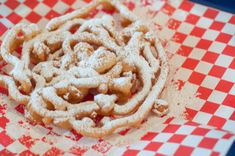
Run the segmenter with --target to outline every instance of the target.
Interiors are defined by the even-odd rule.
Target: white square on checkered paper
[[[88,137],[83,137],[77,142],[84,144],[88,146],[91,146],[99,142],[98,141],[98,140],[94,138]],[[116,137],[116,136],[115,135],[115,137]]]
[[[0,22],[8,28],[10,28],[14,26],[14,24],[6,18],[0,18]],[[5,32],[5,34],[6,34],[6,33]]]
[[[216,53],[221,54],[226,46],[226,44],[220,42],[214,41],[213,41],[209,48],[208,49],[208,50]]]
[[[25,18],[23,18],[20,22],[20,23],[31,24],[33,22],[31,22]]]
[[[235,35],[233,36],[232,37],[228,43],[228,45],[235,46]]]
[[[160,25],[162,26],[166,25],[167,21],[168,23],[169,18],[170,17],[162,12],[158,12],[158,14],[153,18],[153,22],[155,22]]]
[[[185,81],[184,87],[188,89],[184,91],[187,92],[187,90],[190,90],[191,93],[195,93],[196,94],[199,87],[198,85],[191,83],[187,81],[186,83]],[[186,93],[185,92],[185,94],[186,94]]]
[[[139,156],[154,156],[155,154],[155,152],[149,151],[144,150],[146,151],[141,151],[136,155]]]
[[[184,68],[180,68],[176,73],[174,76],[176,80],[180,79],[179,80],[187,81],[192,73],[192,70],[191,70]]]
[[[200,18],[196,24],[196,26],[203,28],[207,28],[206,29],[210,27],[213,21],[214,20],[208,19],[210,18],[201,17]]]
[[[183,43],[181,44],[191,47],[195,47],[198,43],[200,40],[200,38],[193,36],[187,36]]]
[[[204,79],[201,84],[201,86],[206,87],[210,89],[215,89],[218,84],[220,80],[219,78],[208,75],[204,78]]]
[[[169,155],[173,155],[175,153],[179,146],[179,144],[175,143],[167,143],[169,142],[165,143],[159,148],[157,152],[161,154]]]
[[[172,65],[176,68],[181,67],[184,62],[185,62],[186,58],[186,57],[179,55],[173,55],[173,57],[171,59]],[[170,70],[172,70],[171,68]]]
[[[168,2],[170,5],[175,7],[176,8],[177,8],[181,5],[181,1],[169,0]]]
[[[220,54],[215,63],[215,64],[219,66],[226,67],[226,68],[229,67],[229,66],[231,63],[233,59],[233,57],[221,54],[221,56]]]
[[[153,141],[160,142],[166,142],[174,135],[171,133],[159,133],[153,140]]]
[[[19,5],[14,11],[15,12],[22,17],[26,17],[32,10],[32,9],[23,4]]]
[[[4,149],[4,145],[3,147],[0,143],[0,151]]]
[[[0,5],[0,15],[4,17],[5,17],[12,13],[12,9],[11,9],[5,5]]]
[[[224,140],[226,139],[220,139],[215,145],[213,149],[215,151],[219,151],[221,155],[225,155],[228,151],[228,150],[230,147],[230,146],[232,143],[234,139],[226,140],[228,139]]]
[[[176,42],[172,41],[168,41],[167,45],[165,49],[165,51],[169,52],[173,54],[175,54],[179,48],[180,46],[180,44]]]
[[[223,92],[215,90],[213,90],[208,99],[208,101],[210,101],[218,104],[222,104],[222,103],[224,100],[227,94]]]
[[[181,21],[185,21],[185,20],[189,13],[188,12],[184,10],[176,9],[171,17],[177,20]]]
[[[202,124],[197,127],[208,129],[215,129],[215,127],[210,125],[204,124]]]
[[[199,143],[200,143],[203,138],[203,136],[189,135],[181,142],[181,144],[186,146],[197,147]]]
[[[202,38],[205,39],[213,41],[216,39],[220,32],[214,30],[208,29],[207,29],[203,35]]]
[[[33,146],[29,149],[32,151],[36,154],[40,154],[41,155],[48,151],[51,147],[52,146],[40,140],[38,141],[36,141],[34,145],[31,145]]]
[[[129,149],[133,149],[142,150],[151,142],[149,141],[137,141],[137,142],[130,145]]]
[[[158,36],[160,39],[169,41],[173,36],[175,32],[175,31],[166,27],[164,27],[158,34]]]
[[[51,125],[52,129],[51,131],[57,134],[62,135],[66,134],[68,131],[67,129],[64,129],[60,127],[54,126],[56,125]]]
[[[207,7],[197,4],[194,4],[194,5],[190,12],[196,15],[201,16],[204,14],[207,9]]]
[[[160,10],[165,3],[164,1],[153,1],[153,3],[150,7],[151,9],[156,10]]]
[[[189,35],[194,27],[193,25],[188,23],[182,22],[177,30],[177,31],[182,33],[185,34]]]
[[[24,151],[25,150],[26,150],[28,149],[17,140],[15,141],[11,144],[6,147],[6,149],[13,153],[20,153]]]
[[[201,110],[201,109],[204,105],[206,100],[200,99],[202,98],[197,98],[195,104],[196,102],[196,106],[194,105],[193,107],[192,105],[188,106],[187,107],[192,109],[197,111],[197,112]],[[192,107],[193,108],[191,108],[191,107]]]
[[[60,138],[55,145],[56,147],[63,150],[63,151],[67,151],[72,147],[75,145],[76,145],[77,142],[74,141],[68,138],[64,137],[60,137]]]
[[[223,76],[222,75],[222,79],[227,80],[227,81],[235,83],[235,70],[233,69],[228,68],[228,70],[227,68]]]
[[[226,132],[219,130],[217,130],[213,129],[215,130],[211,130],[204,136],[207,137],[211,138],[215,138],[219,139],[223,137],[227,132]]]
[[[121,155],[127,150],[125,146],[123,147],[119,147],[115,146],[117,147],[113,147],[108,150],[106,154],[107,156],[110,155],[114,156],[119,155]],[[84,156],[87,154],[85,152]]]
[[[213,116],[211,114],[207,113],[205,113],[200,111],[198,112],[197,113],[193,119],[194,122],[197,122],[203,124],[207,124],[211,118]]]
[[[38,28],[44,28],[49,21],[49,20],[43,17],[38,21],[37,25],[40,27]]]
[[[198,48],[194,48],[189,55],[190,58],[195,58],[193,59],[201,60],[204,55],[205,55],[206,51],[203,49]]]
[[[219,11],[219,12],[215,19],[216,21],[220,21],[226,23],[229,21],[232,16],[232,14],[221,11]]]
[[[235,95],[235,83],[229,92],[229,94]]]
[[[228,107],[230,106],[220,105],[220,107],[216,110],[215,115],[218,116],[222,117],[223,118],[229,119],[229,118],[232,114],[234,112],[234,108]]]
[[[39,3],[34,9],[34,11],[38,14],[42,16],[45,16],[51,9],[46,5],[42,3]]]
[[[182,120],[182,118],[173,118],[175,119],[171,120],[170,124],[180,125],[184,125],[186,121],[187,120]]]
[[[44,136],[46,136],[50,130],[40,125],[34,125],[36,126],[32,126],[29,131],[30,136],[34,138],[38,138]]]
[[[223,127],[222,128],[222,129],[233,132],[234,134],[235,132],[235,121],[231,120],[227,120]]]
[[[91,148],[90,149],[86,151],[86,152],[81,155],[84,156],[104,156],[104,154],[102,154],[102,153],[95,150]],[[124,153],[117,153],[115,152],[110,155],[114,156],[118,156]],[[70,156],[74,156],[74,154],[72,155],[67,155]]]
[[[235,35],[235,25],[234,24],[226,23],[222,30],[221,31],[228,34]]]
[[[66,12],[66,10],[70,7],[68,5],[61,1],[59,1],[53,6],[53,10],[54,10],[59,13],[62,14]]]
[[[180,127],[176,132],[176,134],[183,134],[184,135],[191,134],[191,132],[196,128],[193,126],[188,125],[184,125]]]
[[[11,138],[16,139],[20,138],[21,136],[27,133],[27,129],[23,128],[18,125],[14,123],[10,123],[12,124],[8,124],[8,126],[6,128],[7,133]]]
[[[196,148],[195,148],[191,154],[191,156],[201,156],[199,155],[203,156],[207,156],[211,155],[211,153],[212,151],[208,149],[198,147]]]
[[[77,9],[82,7],[83,6],[87,5],[88,4],[84,1],[80,1],[82,0],[78,1],[75,1],[72,5],[71,7],[74,9]]]
[[[200,61],[196,67],[195,70],[196,71],[200,73],[205,74],[207,75],[211,69],[213,65],[209,63],[202,61]]]

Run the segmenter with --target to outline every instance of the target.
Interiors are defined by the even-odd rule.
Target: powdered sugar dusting
[[[187,117],[186,108],[189,108],[197,110],[200,105],[197,104],[200,103],[200,99],[197,96],[199,95],[193,89],[193,85],[188,82],[185,82],[183,86],[182,81],[176,80],[177,76],[176,76],[178,71],[177,68],[179,68],[174,62],[174,58],[168,61],[170,66],[170,71],[167,82],[165,83],[167,84],[161,95],[161,99],[162,99],[166,100],[169,104],[169,113],[165,116],[161,118],[157,117],[151,113],[147,120],[147,121],[142,124],[139,129],[132,129],[124,136],[119,136],[118,138],[114,137],[110,137],[106,139],[111,142],[113,145],[121,147],[124,146],[134,144],[139,140],[140,140],[143,135],[150,131],[160,132],[165,126],[164,122],[169,118],[173,117],[182,121],[187,120]],[[112,152],[111,150],[109,154],[113,153]]]

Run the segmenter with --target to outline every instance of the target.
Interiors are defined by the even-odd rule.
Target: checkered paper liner
[[[24,112],[24,106],[8,100],[6,95],[8,91],[0,87],[1,96],[0,101],[0,155],[70,155],[132,155],[199,155],[225,155],[235,138],[235,16],[231,14],[213,9],[186,1],[181,1],[177,0],[171,1],[145,0],[124,0],[123,3],[131,10],[136,11],[136,8],[142,8],[137,11],[145,10],[147,15],[155,25],[160,39],[166,51],[170,61],[177,65],[177,73],[173,76],[183,84],[180,85],[190,85],[196,93],[199,93],[198,97],[201,101],[196,108],[186,107],[187,116],[187,120],[175,118],[169,118],[157,128],[148,130],[136,142],[126,145],[118,146],[113,144],[107,139],[98,139],[87,138],[80,135],[73,131],[69,131],[54,127],[48,127],[41,125],[36,125],[25,120],[23,116]],[[20,22],[31,23],[36,23],[42,28],[52,18],[81,7],[92,0],[63,0],[59,1],[55,0],[0,0],[0,33],[1,39],[9,28]],[[127,129],[110,137],[124,138],[138,129]],[[4,73],[5,62],[0,62],[1,73]]]

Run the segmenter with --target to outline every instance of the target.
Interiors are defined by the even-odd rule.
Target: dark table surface
[[[191,0],[191,1],[205,5],[221,10],[235,14],[235,0]]]

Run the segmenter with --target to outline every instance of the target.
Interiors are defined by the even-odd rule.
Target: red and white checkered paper
[[[198,93],[201,101],[196,108],[186,108],[188,120],[183,120],[172,118],[167,119],[160,127],[155,130],[148,131],[138,140],[131,144],[123,146],[116,146],[110,143],[108,139],[100,140],[83,137],[73,131],[68,131],[53,127],[46,127],[42,125],[35,125],[25,120],[23,116],[24,110],[24,106],[20,104],[8,104],[2,95],[0,101],[0,155],[60,155],[64,154],[69,155],[132,155],[180,155],[225,155],[234,139],[235,139],[235,16],[231,14],[186,1],[173,0],[169,1],[147,0],[125,0],[124,4],[128,6],[132,11],[138,7],[146,11],[148,18],[151,18],[155,25],[159,36],[165,48],[170,60],[178,65],[176,78],[184,85],[190,85]],[[81,7],[92,0],[63,0],[59,1],[55,0],[0,0],[0,33],[1,39],[9,28],[20,22],[31,22],[36,23],[41,27],[45,26],[49,19]],[[124,137],[136,130],[127,130],[121,132],[112,137]],[[0,92],[7,95],[7,91],[1,88]],[[5,64],[1,62],[1,67],[2,72]]]

